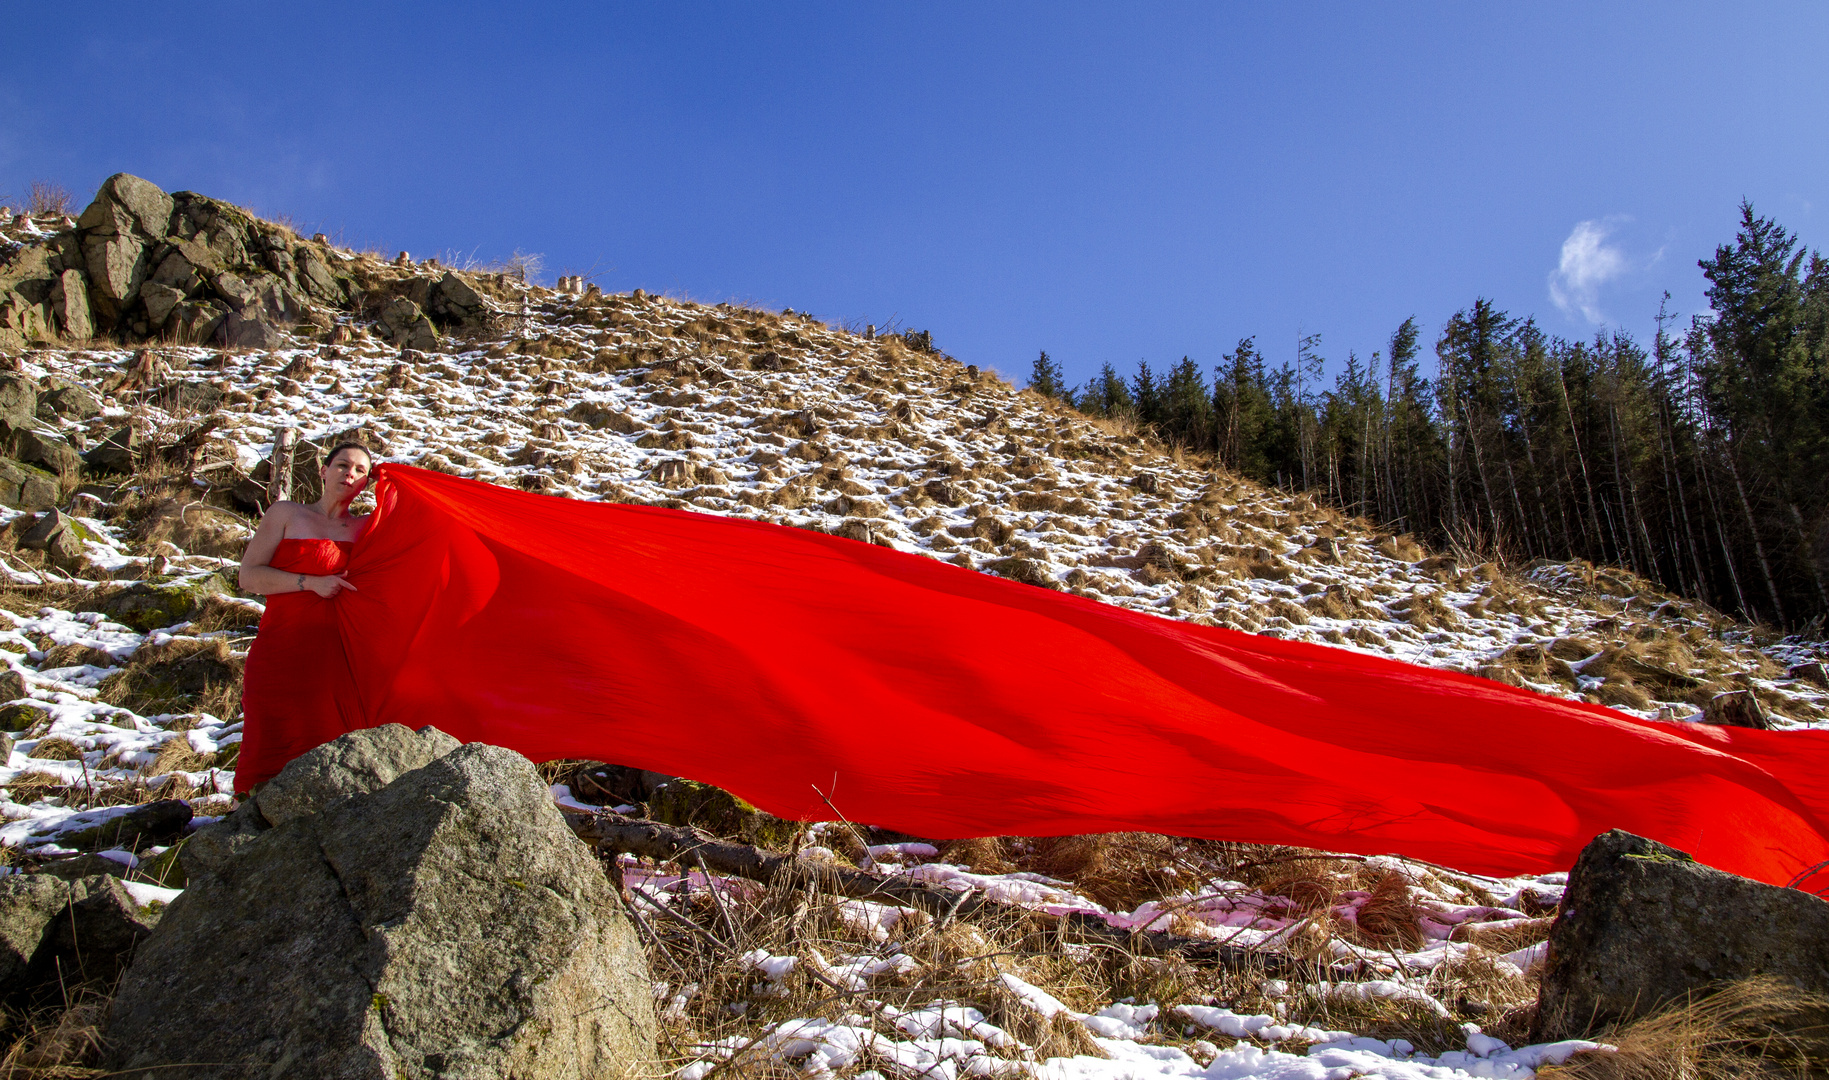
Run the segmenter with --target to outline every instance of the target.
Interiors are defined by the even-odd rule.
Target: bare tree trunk
[[[1755,552],[1773,603],[1777,621],[1782,624],[1787,621],[1784,609],[1767,554],[1740,475],[1736,464],[1731,446],[1726,446],[1724,455],[1745,517]]]
[[[1815,559],[1810,557],[1809,552],[1811,541],[1808,528],[1798,505],[1790,495],[1789,483],[1780,481],[1785,493],[1785,504],[1795,524],[1798,534],[1803,563],[1810,572],[1817,591],[1819,608],[1829,606],[1829,591],[1825,591],[1825,583]]]
[[[1609,402],[1609,425],[1611,437],[1613,466],[1622,519],[1627,518],[1631,509],[1628,505],[1629,486],[1621,465],[1621,432],[1617,414],[1617,398]],[[1637,550],[1637,539],[1627,521],[1625,530],[1634,571],[1642,574],[1646,573]],[[1616,381],[1614,389],[1616,394],[1618,389]]]
[[[1501,518],[1497,510],[1492,490],[1493,486],[1485,469],[1483,455],[1472,415],[1463,402],[1462,411],[1468,425],[1468,439],[1472,447],[1476,466],[1476,471],[1485,501],[1487,505],[1495,541],[1500,529]]]
[[[274,450],[270,460],[270,474],[267,493],[269,506],[280,501],[290,500],[292,496],[291,490],[293,466],[298,434],[297,428],[283,427],[276,433]]]
[[[1581,470],[1583,485],[1595,533],[1595,542],[1597,550],[1604,548],[1604,540],[1600,534],[1602,519],[1593,491],[1591,478],[1585,460],[1585,455],[1582,450],[1579,432],[1566,386],[1566,382],[1559,369],[1558,381],[1571,431],[1572,447]]]
[[[1724,517],[1719,508],[1708,473],[1705,459],[1700,470],[1724,558],[1734,590],[1739,612],[1749,618],[1756,617],[1747,602],[1734,560],[1734,551],[1725,532]]]

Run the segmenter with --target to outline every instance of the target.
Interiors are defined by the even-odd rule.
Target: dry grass
[[[1433,1053],[1463,1045],[1459,1024],[1470,1019],[1512,1043],[1526,1041],[1536,986],[1479,950],[1430,974],[1429,991],[1452,1012],[1447,1017],[1425,1003],[1351,1000],[1302,993],[1273,1000],[1268,968],[1261,964],[1209,965],[1139,954],[1118,946],[1076,944],[1060,936],[1053,923],[1020,909],[989,907],[969,916],[939,920],[917,912],[874,936],[846,913],[847,901],[799,888],[735,883],[715,896],[700,887],[662,913],[637,892],[635,907],[655,975],[672,987],[662,998],[665,1051],[675,1065],[699,1057],[712,1040],[734,1039],[745,1048],[721,1071],[786,1077],[795,1063],[772,1059],[765,1034],[782,1019],[866,1017],[883,1035],[900,1037],[882,1015],[883,1005],[912,1008],[947,1002],[976,1008],[1029,1047],[992,1051],[994,1056],[1022,1060],[1097,1052],[1084,1027],[1061,1016],[1046,1021],[1012,994],[999,976],[1008,973],[1046,990],[1075,1010],[1090,1013],[1112,1002],[1220,1003],[1242,1012],[1268,1012],[1278,999],[1290,1009],[1290,1020],[1385,1038],[1405,1038]],[[1146,900],[1200,893],[1211,880],[1251,881],[1259,894],[1286,897],[1266,913],[1305,920],[1292,950],[1321,964],[1335,961],[1328,941],[1341,936],[1384,951],[1421,944],[1411,881],[1400,874],[1297,849],[1198,841],[1146,834],[1102,834],[1059,838],[992,837],[949,842],[939,859],[985,873],[1034,872],[1067,882],[1110,908],[1129,910]],[[833,979],[832,966],[847,957],[885,957],[905,956],[902,969],[849,987]],[[752,949],[797,959],[789,976],[771,984],[740,958]],[[1184,1034],[1180,1023],[1166,1018],[1144,1041],[1179,1045],[1207,1033]],[[840,829],[828,829],[820,843],[861,856],[861,844]],[[681,986],[691,986],[690,1001],[668,1004]],[[865,1059],[858,1069],[885,1064]]]
[[[50,214],[69,214],[74,209],[75,195],[60,185],[47,180],[36,179],[29,182],[26,193],[26,212],[33,215]]]
[[[28,805],[64,789],[65,781],[58,775],[34,769],[29,769],[15,775],[6,785],[14,802],[23,805]]]
[[[970,920],[941,921],[922,914],[903,915],[884,943],[855,917],[856,906],[836,897],[801,888],[736,887],[713,894],[701,888],[663,913],[638,896],[635,906],[656,978],[667,980],[673,991],[693,987],[690,1000],[673,1007],[663,998],[662,1043],[672,1066],[696,1059],[709,1041],[735,1037],[741,1048],[727,1070],[742,1075],[793,1075],[786,1062],[771,1059],[769,1046],[757,1040],[773,1022],[804,1017],[835,1019],[862,1013],[881,1034],[902,1039],[883,1006],[906,1010],[946,1003],[971,1006],[1031,1048],[1036,1057],[1100,1053],[1082,1026],[1063,1017],[1046,1020],[1023,1003],[999,978],[1006,971],[1047,988],[1072,1007],[1088,1011],[1112,999],[1120,983],[1147,990],[1158,966],[1147,961],[1137,970],[1136,958],[1096,957],[1092,963],[1063,949],[1019,910],[995,911]],[[850,957],[887,957],[906,956],[901,970],[863,979],[860,986],[832,967]],[[798,961],[788,976],[771,984],[741,958],[755,948]],[[1023,1055],[1016,1047],[988,1051],[1014,1061]]]
[[[1656,1014],[1595,1038],[1617,1048],[1616,1052],[1580,1053],[1563,1065],[1540,1069],[1537,1075],[1545,1080],[1727,1080],[1731,1078],[1782,1078],[1820,1076],[1829,1065],[1829,998],[1806,992],[1777,978],[1759,977],[1727,986],[1711,994],[1697,995]]]
[[[232,717],[239,708],[242,660],[235,656],[227,640],[219,638],[178,638],[159,646],[141,647],[122,669],[104,678],[97,687],[99,699],[147,715],[196,709],[221,717]]]
[[[198,635],[202,635],[227,631],[252,631],[257,628],[261,617],[261,612],[248,604],[221,595],[208,595],[198,605],[198,613],[194,618],[192,632]]]
[[[85,753],[80,746],[69,740],[58,736],[41,739],[28,755],[29,759],[60,761],[81,761]]]
[[[152,761],[142,767],[142,773],[148,777],[159,777],[175,772],[195,772],[207,769],[216,764],[217,755],[200,753],[193,748],[186,737],[176,736],[164,740]]]
[[[43,584],[22,585],[9,583],[0,586],[0,608],[15,614],[36,617],[46,606],[73,611],[88,610],[103,598],[104,593],[97,590],[95,582],[64,580],[48,573]],[[43,554],[35,552],[12,553],[8,551],[0,560],[17,567],[23,556]]]
[[[98,1029],[110,1003],[111,993],[90,985],[76,988],[65,1001],[53,1006],[29,1011],[10,1011],[0,1019],[0,1037],[8,1040],[4,1052],[0,1052],[0,1080],[76,1080],[107,1075],[97,1066],[104,1050]]]
[[[1200,877],[1200,871],[1183,853],[1191,842],[1149,833],[1107,833],[1039,839],[1032,842],[1032,854],[1021,860],[1020,867],[1073,882],[1083,894],[1114,911],[1131,911],[1144,902],[1179,893]]]
[[[142,495],[132,499],[119,515],[133,522],[128,534],[147,548],[162,541],[171,543],[187,553],[222,558],[239,558],[254,530],[240,514],[187,497],[163,497],[164,484]]]

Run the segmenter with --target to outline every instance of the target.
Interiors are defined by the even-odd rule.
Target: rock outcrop
[[[1687,995],[1759,975],[1774,976],[1820,994],[1829,992],[1829,903],[1799,890],[1771,886],[1700,865],[1683,852],[1617,829],[1597,837],[1581,852],[1550,935],[1533,1040],[1546,1041],[1577,1037],[1657,1011],[1660,1006]]]
[[[449,325],[480,325],[492,317],[492,304],[469,279],[449,270],[435,278],[409,265],[404,274],[380,275],[318,236],[307,241],[283,226],[261,220],[232,205],[191,192],[166,193],[150,182],[124,173],[109,177],[71,228],[20,249],[0,265],[0,350],[108,334],[123,340],[158,339],[192,344],[213,342],[233,348],[270,349],[284,344],[288,327],[333,329],[339,312],[382,311],[384,336],[415,348],[436,347],[438,319]],[[411,305],[411,312],[388,306],[400,302]]]
[[[600,1077],[630,1073],[654,1057],[654,1020],[646,962],[615,893],[591,853],[571,835],[532,764],[508,750],[476,744],[461,747],[429,728],[416,735],[396,726],[351,733],[298,759],[231,819],[195,834],[183,857],[189,881],[122,981],[103,1033],[129,1076],[165,1076],[159,1067],[192,1061],[189,1077],[244,1077],[250,1069],[295,1077]]]
[[[437,348],[436,329],[417,304],[405,297],[395,297],[381,312],[378,326],[384,338],[404,348],[426,351]]]

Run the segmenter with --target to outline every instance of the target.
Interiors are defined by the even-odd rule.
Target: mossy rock
[[[58,476],[34,466],[8,458],[0,458],[0,504],[24,510],[44,510],[53,508],[58,503],[59,485]]]
[[[99,610],[110,618],[143,633],[196,618],[206,597],[227,593],[220,576],[213,574],[201,578],[166,582],[142,582],[110,595],[100,603]]]
[[[48,715],[48,711],[41,707],[23,703],[14,703],[0,708],[0,731],[11,733],[18,733],[27,731]]]
[[[142,861],[136,869],[137,876],[166,888],[183,889],[187,883],[187,876],[180,856],[186,841],[180,839],[158,855]]]
[[[717,836],[736,839],[759,847],[784,850],[790,846],[801,828],[800,822],[781,819],[762,811],[732,793],[708,784],[674,777],[656,785],[648,800],[650,819],[672,825],[698,827]]]

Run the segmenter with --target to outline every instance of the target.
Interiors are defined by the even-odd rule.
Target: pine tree
[[[1215,369],[1214,406],[1217,450],[1221,463],[1242,475],[1264,482],[1270,482],[1265,436],[1271,424],[1271,408],[1266,380],[1264,359],[1255,347],[1254,338],[1242,338]]]
[[[1044,349],[1033,364],[1029,378],[1029,388],[1044,396],[1052,398],[1062,398],[1068,389],[1060,366],[1050,358]]]
[[[1823,509],[1829,490],[1823,474],[1829,467],[1829,371],[1820,334],[1824,312],[1822,259],[1799,248],[1795,237],[1744,201],[1736,243],[1718,247],[1714,258],[1698,262],[1711,287],[1705,292],[1717,316],[1708,327],[1712,362],[1705,366],[1704,388],[1724,436],[1718,446],[1778,617],[1784,622],[1786,607],[1822,611],[1829,607],[1829,552],[1823,544],[1829,516]],[[1784,594],[1802,592],[1786,605]]]
[[[1198,365],[1185,355],[1171,370],[1161,388],[1161,427],[1166,438],[1190,449],[1211,450],[1214,444],[1213,408],[1209,391]]]
[[[1130,393],[1136,410],[1138,423],[1142,425],[1157,425],[1162,419],[1162,406],[1160,388],[1147,362],[1139,359],[1137,372],[1130,381]]]
[[[1110,363],[1102,363],[1099,373],[1079,391],[1075,398],[1076,408],[1088,414],[1107,418],[1134,413],[1134,403],[1124,379]]]

